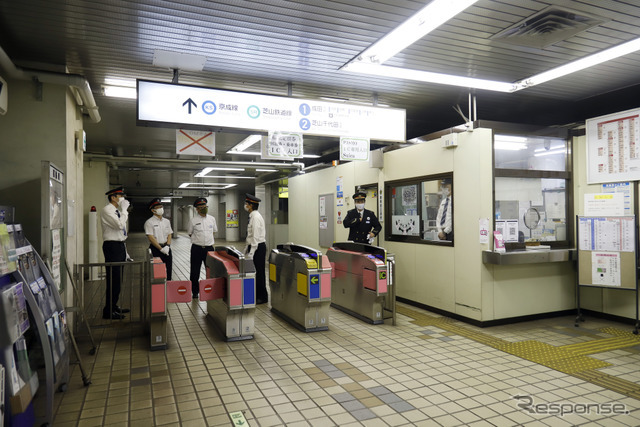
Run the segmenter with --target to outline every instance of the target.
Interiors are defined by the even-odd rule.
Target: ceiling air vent
[[[495,41],[521,46],[533,47],[541,49],[553,44],[567,39],[577,34],[607,21],[603,18],[576,11],[555,6],[550,6],[491,37]]]

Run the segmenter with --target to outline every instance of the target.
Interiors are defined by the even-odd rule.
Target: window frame
[[[496,230],[496,178],[523,178],[546,179],[565,179],[566,234],[566,240],[558,241],[541,241],[541,244],[548,245],[553,249],[568,248],[573,247],[573,236],[575,225],[573,203],[573,178],[572,162],[573,140],[567,131],[563,130],[553,134],[546,133],[543,135],[536,134],[536,132],[515,132],[511,129],[507,130],[493,129],[492,136],[492,150],[493,184],[492,194],[493,200],[492,207],[493,229]],[[565,164],[565,171],[559,171],[520,169],[496,168],[495,143],[495,138],[496,134],[506,134],[515,136],[532,137],[546,137],[561,138],[566,141]],[[507,250],[513,250],[522,249],[523,243],[504,243]]]
[[[385,218],[384,225],[385,240],[397,242],[421,244],[452,247],[454,246],[455,238],[451,241],[427,240],[423,239],[423,224],[422,199],[424,196],[422,193],[422,183],[426,181],[441,181],[444,179],[450,179],[452,183],[451,188],[452,194],[455,194],[454,183],[454,172],[449,172],[427,175],[384,182],[384,191],[385,196],[384,205]],[[421,196],[417,208],[418,214],[420,218],[420,231],[418,236],[398,235],[392,233],[392,188],[410,185],[417,185]],[[452,197],[451,202],[453,228],[455,231],[455,197]]]

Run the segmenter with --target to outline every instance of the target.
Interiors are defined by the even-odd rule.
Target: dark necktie
[[[446,221],[446,218],[448,206],[448,197],[447,197],[444,204],[443,213],[441,218],[440,225],[444,225]]]

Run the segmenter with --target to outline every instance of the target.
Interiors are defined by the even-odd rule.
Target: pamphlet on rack
[[[7,227],[7,224],[0,224],[0,246],[2,246],[3,252],[3,258],[5,259],[8,270],[8,272],[16,271],[15,257],[10,254],[12,254],[11,250],[10,239]],[[0,270],[0,274],[7,274],[2,272]],[[12,253],[15,254],[15,251]]]
[[[504,253],[507,251],[506,250],[502,233],[498,231],[494,231],[494,251],[498,253]]]

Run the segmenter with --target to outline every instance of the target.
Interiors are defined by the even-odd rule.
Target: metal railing
[[[130,262],[119,262],[76,264],[74,268],[74,277],[78,290],[75,304],[82,309],[78,311],[85,314],[89,323],[92,327],[102,327],[117,323],[144,323],[145,319],[146,286],[148,273],[148,262],[142,261],[134,261]],[[116,275],[118,266],[121,272],[121,285],[118,306],[124,309],[129,309],[130,313],[125,313],[123,319],[103,319],[103,310],[105,306],[107,283],[107,274]],[[82,320],[76,317],[75,327]]]

